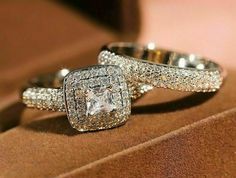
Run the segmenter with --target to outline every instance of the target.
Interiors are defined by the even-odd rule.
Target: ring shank
[[[63,93],[62,84],[65,76],[69,73],[69,69],[62,69],[56,73],[44,75],[42,75],[29,81],[28,83],[24,88],[24,89],[22,93],[22,97],[23,103],[30,107],[41,109],[65,112],[65,108],[64,104]]]
[[[207,59],[197,55],[193,54],[189,54],[166,50],[157,47],[151,43],[145,46],[132,43],[111,43],[108,45],[103,47],[99,55],[98,60],[100,64],[108,64],[117,65],[121,67],[127,79],[130,83],[135,82],[146,84],[154,87],[158,87],[172,89],[181,91],[204,92],[213,92],[219,89],[223,81],[223,71],[221,67],[217,64]]]
[[[153,43],[147,44],[149,45],[143,46],[138,44],[130,43],[112,43],[103,48],[116,53],[114,54],[119,54],[125,56],[133,57],[135,59],[142,60],[150,62],[157,64],[159,64],[171,66],[175,66],[181,68],[192,68],[201,70],[206,69],[220,69],[220,67],[218,64],[198,55],[192,54],[183,53],[167,50],[161,48],[157,48]]]

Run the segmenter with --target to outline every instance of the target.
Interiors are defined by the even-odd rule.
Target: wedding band
[[[221,67],[216,63],[197,55],[193,54],[189,54],[166,50],[157,47],[152,43],[146,45],[141,45],[134,43],[128,43],[119,42],[115,43],[111,43],[103,47],[99,55],[98,60],[99,64],[106,65],[118,65],[122,69],[124,74],[126,78],[129,83],[144,85],[152,87],[159,87],[177,90],[181,91],[204,92],[213,92],[219,89],[223,81],[224,73]]]
[[[26,89],[23,91],[22,96],[23,103],[30,107],[49,110],[66,112],[71,126],[79,131],[88,131],[112,128],[122,124],[128,119],[131,111],[131,104],[129,90],[121,69],[117,66],[111,65],[99,65],[81,69],[70,72],[66,69],[64,69],[55,74],[38,77],[30,81]]]

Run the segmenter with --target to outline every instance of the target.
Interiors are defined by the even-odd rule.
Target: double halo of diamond
[[[201,92],[213,92],[218,90],[222,84],[225,73],[219,65],[207,59],[197,55],[177,52],[158,48],[152,43],[145,45],[141,45],[134,43],[115,42],[117,43],[111,43],[103,47],[98,58],[98,63],[104,65],[118,65],[123,71],[129,85],[133,86],[138,85],[142,88],[148,88],[148,90],[152,87],[159,87],[182,91]],[[140,97],[146,90],[135,90],[139,93],[131,93],[132,98]]]
[[[23,102],[29,107],[34,107],[34,108],[66,112],[71,126],[79,131],[88,131],[112,128],[120,125],[126,122],[130,114],[131,106],[130,96],[127,84],[122,71],[118,66],[110,65],[99,65],[81,69],[70,72],[66,70],[62,70],[56,75],[52,77],[46,77],[46,80],[41,78],[34,79],[31,83],[31,86],[25,89],[22,95]],[[49,84],[54,84],[58,88],[48,88]],[[62,83],[63,87],[60,87],[60,83]]]

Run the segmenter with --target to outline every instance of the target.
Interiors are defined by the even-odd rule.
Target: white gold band
[[[182,91],[203,92],[213,92],[219,89],[223,81],[223,74],[222,70],[219,65],[213,62],[193,54],[187,54],[174,52],[156,48],[152,46],[152,48],[149,46],[143,46],[132,43],[111,43],[103,48],[100,53],[98,59],[99,64],[108,65],[106,64],[114,65],[118,65],[122,69],[124,74],[126,78],[129,82],[139,82],[156,87],[160,87]]]
[[[24,103],[28,106],[27,107],[37,108],[43,110],[49,110],[56,111],[65,112],[65,107],[63,99],[63,90],[62,88],[58,89],[54,88],[40,88],[34,87],[36,88],[28,88],[22,93],[22,97],[23,103]]]

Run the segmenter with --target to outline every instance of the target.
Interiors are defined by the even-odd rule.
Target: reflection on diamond
[[[111,91],[110,92],[108,88],[102,88],[98,87],[96,88],[90,89],[87,91],[86,100],[86,104],[87,108],[86,115],[95,115],[101,112],[105,112],[108,113],[112,111],[117,108],[113,102]]]

